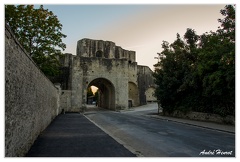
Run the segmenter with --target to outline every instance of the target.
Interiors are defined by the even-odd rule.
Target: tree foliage
[[[21,44],[30,55],[42,71],[48,76],[54,76],[59,74],[59,63],[57,57],[61,56],[61,50],[65,50],[66,46],[62,41],[62,38],[64,38],[67,36],[61,33],[62,25],[59,21],[56,15],[46,9],[44,9],[42,5],[37,9],[34,8],[34,5],[17,5],[19,6],[11,5],[5,5],[5,18],[6,22],[11,28]]]
[[[160,61],[155,65],[156,69],[154,73],[155,82],[158,86],[155,92],[155,94],[162,105],[164,112],[172,112],[175,110],[179,110],[184,112],[195,111],[220,114],[222,116],[235,114],[235,6],[228,5],[219,12],[226,17],[218,20],[221,24],[221,25],[216,32],[205,33],[201,35],[197,35],[193,29],[188,28],[182,39],[178,33],[176,40],[170,44],[164,40],[162,44],[163,51],[159,55]]]

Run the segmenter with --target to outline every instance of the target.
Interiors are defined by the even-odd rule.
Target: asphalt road
[[[117,142],[111,137],[87,119],[81,114],[77,113],[65,113],[67,114],[62,114],[56,117],[53,121],[39,136],[29,151],[26,156],[29,157],[136,157],[136,155],[132,153],[128,150],[122,145]]]
[[[151,118],[150,115],[157,112],[156,108],[152,108],[149,110],[145,110],[127,111],[117,112],[100,110],[102,111],[94,111],[86,112],[84,115],[90,120],[120,143],[130,150],[132,152],[138,156],[151,157],[214,157],[216,156],[221,157],[228,156],[235,157],[235,134],[201,128],[185,124],[178,123],[170,121]]]

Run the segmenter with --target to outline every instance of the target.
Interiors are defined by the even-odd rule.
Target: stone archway
[[[128,93],[129,107],[132,107],[139,106],[139,93],[138,88],[136,84],[132,82],[129,82],[128,85]]]
[[[107,79],[103,78],[99,78],[92,80],[88,85],[88,87],[93,86],[97,87],[98,89],[99,95],[98,93],[97,106],[99,107],[108,109],[113,110],[115,110],[115,88],[113,84]]]
[[[146,97],[146,101],[149,102],[156,102],[157,100],[155,96],[154,97],[155,89],[154,87],[149,87],[145,92]]]
[[[92,85],[98,87],[101,95],[98,105],[101,107],[113,110],[123,110],[129,107],[142,105],[146,104],[146,97],[145,93],[147,88],[155,84],[152,75],[152,70],[146,66],[138,65],[136,61],[136,55],[134,51],[126,50],[117,45],[114,42],[99,40],[86,39],[79,40],[77,44],[77,55],[65,54],[64,57],[59,60],[63,66],[67,71],[66,75],[59,76],[58,78],[65,78],[63,93],[61,96],[62,108],[66,109],[70,112],[75,112],[84,111],[87,107],[89,103],[95,103],[93,102],[88,102],[87,88]]]

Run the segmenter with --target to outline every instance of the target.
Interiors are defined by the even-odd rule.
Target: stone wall
[[[153,88],[154,88],[155,84],[154,83],[154,79],[152,75],[153,72],[152,71],[149,67],[145,66],[138,65],[138,78],[137,76],[138,81],[139,95],[140,101],[140,105],[143,105],[147,103],[147,99],[146,92],[150,87]]]
[[[84,38],[86,39],[79,40],[77,43],[77,55],[83,57],[98,57],[102,58],[119,59],[126,59],[131,62],[135,62],[136,60],[135,51],[131,51],[123,49],[119,46],[116,46],[114,42],[108,41],[99,40],[95,40]]]
[[[235,117],[233,116],[227,115],[229,116],[223,117],[217,114],[204,113],[200,112],[192,112],[184,113],[180,111],[177,110],[175,111],[174,112],[170,114],[165,112],[164,116],[169,116],[173,117],[182,118],[188,119],[201,121],[212,122],[223,124],[228,124],[235,125]]]
[[[12,33],[9,27],[6,24],[5,29],[5,156],[8,157],[24,156],[26,154],[37,137],[50,123],[59,113],[59,91],[37,67],[36,65],[22,47]]]
[[[123,49],[119,46],[116,46],[114,42],[110,41],[94,40],[85,38],[78,41],[77,46],[77,55],[66,54],[60,59],[63,69],[63,76],[57,79],[63,90],[70,90],[69,93],[66,93],[61,96],[61,102],[62,108],[66,110],[66,111],[75,112],[83,111],[86,107],[87,99],[87,88],[90,86],[94,86],[98,87],[102,96],[98,98],[103,101],[97,106],[117,111],[121,109],[126,109],[132,106],[137,106],[147,104],[147,101],[151,102],[157,99],[152,95],[155,87],[152,71],[149,67],[137,65],[135,53],[136,52]]]
[[[91,57],[93,58],[87,57],[83,57],[75,56],[73,59],[72,77],[73,75],[72,84],[72,104],[71,111],[75,112],[79,112],[81,108],[85,106],[87,99],[86,93],[89,85],[93,80],[100,79],[103,85],[107,84],[105,81],[107,80],[113,86],[104,86],[110,88],[109,91],[115,91],[114,95],[115,105],[111,108],[112,110],[126,108],[128,107],[128,69],[128,61],[125,59],[111,59],[101,58]],[[100,84],[98,88],[102,89]]]
[[[72,77],[72,65],[73,57],[75,56],[71,55],[73,54],[67,53],[63,55],[64,56],[59,59],[59,60],[62,67],[60,77],[59,76],[55,82],[60,83],[61,85],[61,89],[64,90],[70,90],[72,89],[71,85],[72,79],[71,81]]]
[[[71,103],[71,97],[72,91],[70,90],[62,90],[60,98],[61,103],[60,106],[60,110],[66,112],[70,112],[72,106]]]

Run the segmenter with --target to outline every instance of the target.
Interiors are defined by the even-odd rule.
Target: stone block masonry
[[[65,91],[61,97],[61,108],[69,112],[79,112],[84,111],[87,107],[87,89],[91,86],[96,86],[99,90],[98,105],[99,107],[117,111],[146,104],[150,101],[157,101],[153,94],[155,88],[154,79],[152,75],[152,71],[149,67],[138,65],[136,61],[136,55],[135,51],[125,50],[111,41],[96,40],[85,38],[77,41],[77,55],[65,54],[60,60],[62,67],[67,70],[62,72],[65,74],[69,74],[64,76],[65,80],[60,80],[56,79],[57,82],[61,83],[61,88]]]
[[[26,52],[14,36],[9,27],[5,24],[5,157],[14,157],[23,156],[26,154],[37,137],[50,123],[60,112],[59,107],[59,97],[60,89],[57,89],[52,83],[38,68],[31,58]]]

